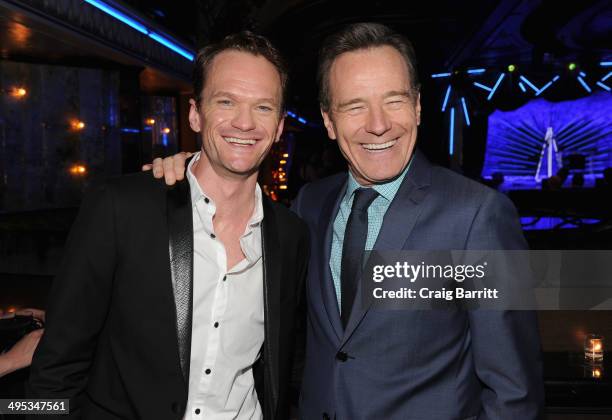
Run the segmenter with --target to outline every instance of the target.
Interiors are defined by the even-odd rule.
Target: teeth
[[[391,147],[395,144],[397,140],[391,140],[391,141],[381,144],[363,144],[363,147],[368,150],[381,150],[386,149]]]
[[[256,142],[256,140],[248,139],[242,139],[230,137],[224,137],[224,138],[227,142],[232,143],[244,145],[254,145]]]

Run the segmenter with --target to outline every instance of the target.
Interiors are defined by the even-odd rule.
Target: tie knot
[[[366,211],[373,201],[377,198],[378,194],[373,188],[358,188],[355,192],[354,200],[352,206],[352,211]]]

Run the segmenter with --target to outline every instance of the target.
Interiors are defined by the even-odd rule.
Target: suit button
[[[341,351],[336,354],[336,359],[342,362],[346,362],[348,359],[348,354],[345,352]]]
[[[322,414],[322,418],[325,420],[330,420],[330,416],[325,412]]]
[[[181,411],[181,404],[177,402],[173,402],[171,406],[172,412],[176,414],[179,414]]]

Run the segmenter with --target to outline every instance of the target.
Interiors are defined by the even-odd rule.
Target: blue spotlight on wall
[[[452,156],[454,152],[454,127],[455,111],[454,107],[451,107],[450,114],[450,118],[449,139],[449,155]]]
[[[487,98],[487,100],[491,100],[497,89],[504,78],[505,77],[505,73],[501,73],[496,83],[489,94]]]
[[[466,102],[464,97],[461,97],[461,101],[464,114],[464,116],[467,126],[470,126],[470,120],[467,108]]]
[[[434,78],[441,78],[450,77],[452,73],[448,72],[444,72],[446,73],[440,73],[432,74],[431,77]]]
[[[442,106],[442,112],[444,112],[448,103],[448,101],[450,94],[451,90],[451,86],[450,84],[447,88]]]
[[[590,92],[591,94],[592,90],[588,84],[586,82],[581,76],[578,76],[577,79],[583,87],[589,94]]]

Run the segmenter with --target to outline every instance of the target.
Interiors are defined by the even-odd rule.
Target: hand
[[[27,316],[31,315],[34,319],[42,321],[44,324],[45,320],[45,311],[39,309],[33,308],[26,308],[18,310],[15,314],[17,315],[26,316]]]
[[[30,366],[34,352],[44,332],[43,328],[29,333],[20,339],[9,351],[4,354],[0,355],[0,376],[7,374],[25,367]]]
[[[185,161],[194,154],[190,152],[181,152],[176,155],[164,158],[165,159],[159,158],[154,159],[152,164],[146,164],[142,166],[142,171],[153,170],[153,176],[156,178],[164,177],[165,181],[167,185],[173,185],[178,181],[183,180],[185,171]]]

